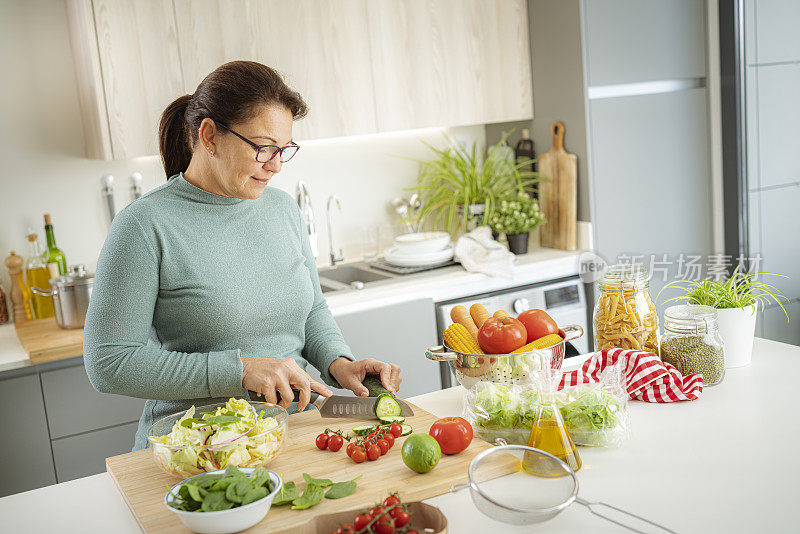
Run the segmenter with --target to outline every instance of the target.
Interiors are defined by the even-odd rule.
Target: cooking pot
[[[84,327],[85,319],[92,291],[94,279],[94,273],[86,273],[84,265],[78,265],[70,266],[68,275],[56,277],[49,280],[51,288],[47,290],[36,287],[31,287],[31,291],[40,296],[53,296],[55,315],[58,326],[65,329],[75,329]]]

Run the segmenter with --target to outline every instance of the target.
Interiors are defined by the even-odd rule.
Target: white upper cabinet
[[[87,147],[89,157],[120,159],[158,154],[157,127],[161,111],[178,96],[193,93],[201,80],[219,65],[236,59],[255,60],[277,69],[309,105],[309,116],[295,124],[294,137],[298,140],[355,135],[432,126],[452,126],[529,119],[533,116],[526,0],[127,0],[67,0]]]

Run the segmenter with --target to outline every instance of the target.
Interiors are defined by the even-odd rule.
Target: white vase
[[[719,332],[725,344],[725,367],[730,368],[748,365],[751,360],[757,312],[755,304],[744,308],[733,308],[717,309]]]

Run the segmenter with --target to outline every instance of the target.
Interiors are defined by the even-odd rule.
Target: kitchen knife
[[[375,416],[374,409],[377,397],[362,397],[335,395],[327,398],[311,391],[311,404],[318,408],[322,417],[331,418],[351,418],[358,419],[371,418]],[[401,408],[401,417],[414,417],[414,410],[403,400],[395,397]],[[264,396],[249,390],[250,399],[256,401],[264,401]],[[299,402],[299,390],[293,389],[294,397],[293,402]],[[280,393],[278,393],[278,402],[280,402]]]

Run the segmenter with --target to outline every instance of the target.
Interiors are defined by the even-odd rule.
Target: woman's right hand
[[[279,405],[285,408],[289,406],[293,401],[294,394],[292,389],[299,389],[298,411],[302,411],[310,401],[310,395],[311,389],[326,397],[332,396],[332,392],[324,385],[314,380],[291,358],[286,359],[243,357],[243,375],[242,384],[245,389],[264,395],[266,402]],[[281,401],[277,404],[277,392],[280,392]]]

